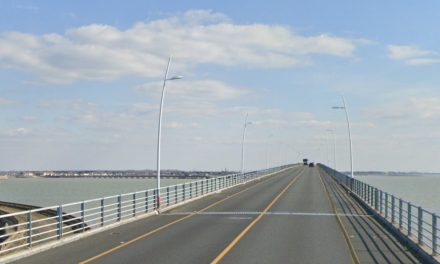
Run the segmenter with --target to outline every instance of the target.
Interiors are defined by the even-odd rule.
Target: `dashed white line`
[[[335,214],[331,213],[309,212],[260,212],[242,211],[239,211],[235,212],[201,212],[197,213],[193,212],[178,212],[162,214],[163,215],[186,215],[190,214],[203,215],[217,215],[221,216],[240,215],[258,215],[262,214],[266,215],[283,216],[337,216],[335,215],[342,217],[371,217],[371,215],[367,214]]]

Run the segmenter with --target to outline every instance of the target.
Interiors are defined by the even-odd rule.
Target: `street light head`
[[[177,75],[175,76],[173,76],[169,78],[166,79],[168,80],[174,80],[183,79],[183,76]]]

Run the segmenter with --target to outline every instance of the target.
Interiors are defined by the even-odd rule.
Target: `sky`
[[[0,170],[129,169],[155,169],[157,126],[161,90],[168,58],[172,56],[169,76],[182,75],[184,79],[169,81],[166,87],[162,136],[162,168],[189,170],[239,170],[241,162],[241,144],[245,115],[249,114],[250,124],[246,132],[245,170],[251,170],[298,162],[304,157],[334,166],[339,170],[349,170],[349,147],[344,110],[332,110],[331,106],[342,106],[341,95],[345,97],[351,121],[355,170],[416,171],[439,172],[440,134],[440,28],[440,2],[432,0],[422,1],[269,1],[199,1],[41,1],[0,0]]]

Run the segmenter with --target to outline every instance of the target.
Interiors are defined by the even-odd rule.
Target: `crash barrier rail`
[[[158,189],[152,189],[122,194],[55,206],[35,209],[0,215],[0,258],[10,252],[31,247],[49,241],[59,240],[64,237],[70,235],[80,234],[89,230],[95,230],[125,220],[166,208],[199,197],[213,193],[260,178],[272,173],[285,169],[294,165],[287,165],[263,170],[216,177],[159,188],[159,199],[157,199]]]
[[[395,196],[363,182],[336,171],[320,163],[320,167],[328,174],[333,177],[342,185],[349,190],[372,209],[395,227],[399,229],[401,234],[416,242],[419,246],[426,247],[429,253],[434,256],[439,254],[439,247],[438,242],[440,238],[438,230],[439,230],[440,218],[437,214],[431,212]]]

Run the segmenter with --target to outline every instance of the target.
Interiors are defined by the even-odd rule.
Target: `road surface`
[[[385,263],[376,261],[385,259],[392,263],[419,263],[403,246],[394,246],[393,250],[402,251],[396,253],[391,250],[380,252],[369,239],[364,245],[355,231],[370,226],[374,226],[371,235],[379,240],[390,235],[377,224],[374,219],[356,206],[351,198],[320,169],[298,166],[266,178],[226,190],[151,217],[129,223],[18,261],[15,263],[166,263],[358,263]],[[389,243],[396,241],[386,238]],[[369,245],[369,250],[364,246]],[[337,218],[335,211],[339,214]]]

